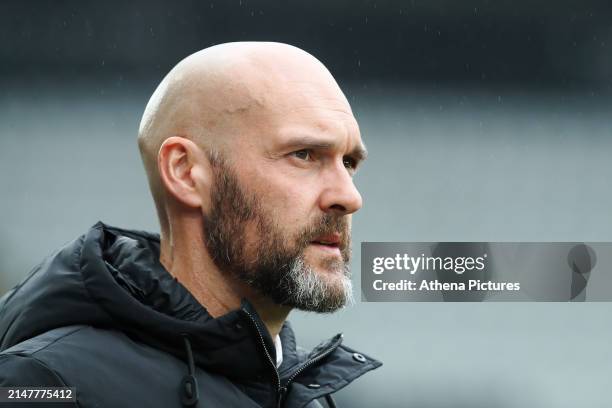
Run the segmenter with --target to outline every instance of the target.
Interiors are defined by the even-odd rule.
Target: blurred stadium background
[[[215,1],[55,2],[7,0],[0,4],[0,294],[9,289],[46,255],[100,220],[122,227],[157,230],[156,219],[135,143],[137,127],[147,99],[165,73],[184,56],[213,44],[239,40],[285,41],[311,52],[329,67],[351,101],[371,156],[356,180],[366,203],[354,221],[354,282],[359,289],[359,243],[363,241],[612,241],[612,120],[612,3],[605,1],[345,1]],[[395,303],[358,303],[355,307],[330,317],[292,313],[299,340],[307,347],[338,331],[344,331],[346,342],[383,360],[386,365],[338,394],[339,407],[558,408],[611,406],[610,375],[612,364],[612,305],[608,303]]]

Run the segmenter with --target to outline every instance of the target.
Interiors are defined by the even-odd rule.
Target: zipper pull
[[[277,408],[281,408],[282,406],[283,400],[286,393],[287,389],[286,387],[280,387],[278,391],[279,394],[278,399]]]

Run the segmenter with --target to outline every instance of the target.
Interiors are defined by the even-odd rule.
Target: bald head
[[[333,108],[352,116],[349,104],[332,76],[322,63],[303,50],[286,44],[266,42],[239,42],[218,45],[200,51],[189,56],[176,65],[163,80],[153,94],[146,107],[140,124],[138,140],[140,150],[158,212],[163,233],[167,230],[168,222],[165,208],[166,194],[159,172],[158,164],[160,148],[169,137],[178,136],[192,141],[210,157],[220,154],[229,158],[237,137],[246,137],[256,144],[263,131],[270,128],[271,122],[282,120],[283,112],[307,108],[314,98],[324,101]]]
[[[217,314],[239,306],[240,299],[246,297],[258,304],[260,310],[269,309],[276,319],[290,308],[329,312],[343,306],[350,297],[350,280],[348,273],[351,215],[361,207],[361,198],[352,178],[365,152],[358,126],[347,100],[329,71],[312,55],[287,44],[244,42],[218,45],[193,54],[175,66],[154,92],[144,112],[139,131],[139,145],[160,220],[161,230],[160,262],[197,294],[207,308],[217,308]]]

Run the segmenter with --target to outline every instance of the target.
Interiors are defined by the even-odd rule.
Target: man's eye
[[[343,162],[344,166],[348,169],[354,170],[356,166],[356,164],[355,160],[349,157],[345,157],[344,159],[343,157]]]
[[[305,149],[301,150],[299,150],[292,153],[292,155],[293,155],[299,159],[303,160],[307,160],[311,159],[311,153],[309,150]]]

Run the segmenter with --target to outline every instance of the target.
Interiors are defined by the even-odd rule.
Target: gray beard
[[[342,275],[339,282],[332,284],[321,278],[312,268],[305,264],[302,258],[298,258],[292,264],[287,273],[283,275],[280,286],[284,288],[284,292],[286,299],[285,304],[289,304],[300,310],[307,311],[312,311],[322,313],[331,313],[345,306],[352,305],[354,301],[352,294],[352,282],[350,278],[350,270],[347,264],[342,265]]]

